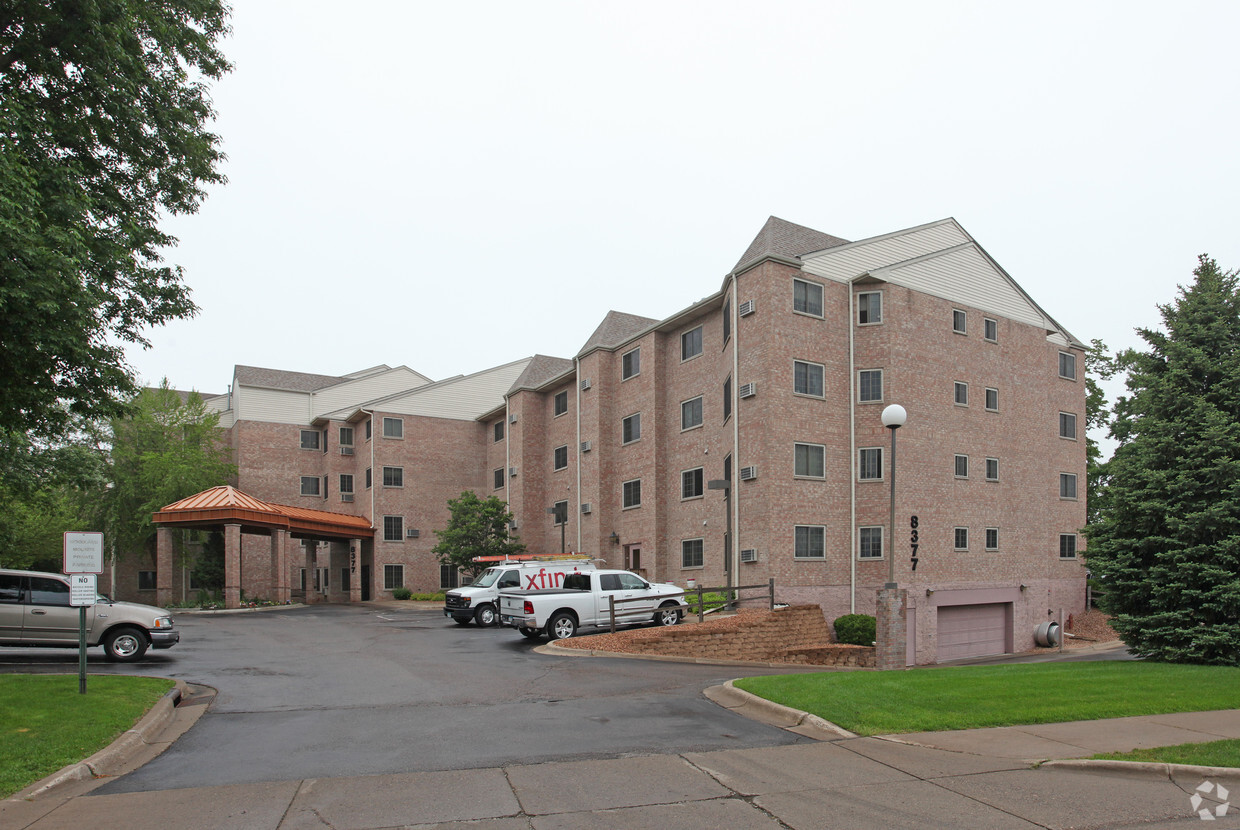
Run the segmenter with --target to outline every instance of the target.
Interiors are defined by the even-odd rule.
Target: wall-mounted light
[[[928,598],[934,594],[934,589],[928,588],[927,588],[925,593]]]
[[[620,544],[619,543],[620,539],[617,533],[613,531],[609,538],[612,545],[616,545]]]
[[[1021,592],[1025,592],[1027,589],[1027,585],[1023,584],[1020,584],[1019,589]]]

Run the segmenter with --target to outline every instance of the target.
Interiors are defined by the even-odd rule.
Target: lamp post
[[[734,575],[735,571],[732,560],[732,542],[730,496],[731,480],[721,479],[708,481],[707,488],[711,490],[722,490],[724,495],[726,520],[725,528],[725,556],[724,561],[726,576],[726,583],[729,588],[734,584]]]
[[[891,431],[890,488],[890,532],[891,538],[888,544],[888,581],[885,587],[893,589],[897,587],[894,571],[895,505],[896,453],[896,431],[906,423],[907,413],[903,406],[892,404],[883,409],[881,420],[884,426]]]
[[[546,512],[555,516],[555,521],[559,523],[561,528],[561,552],[562,556],[566,552],[565,547],[565,543],[566,515],[561,515],[560,507],[558,504],[545,510]],[[564,513],[567,514],[567,504],[565,503],[565,508]]]

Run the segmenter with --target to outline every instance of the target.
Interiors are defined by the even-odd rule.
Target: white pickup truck
[[[684,592],[674,585],[652,584],[631,572],[615,570],[598,570],[567,575],[561,588],[537,591],[521,590],[505,590],[500,593],[500,623],[515,628],[524,636],[531,638],[542,636],[557,640],[574,636],[581,626],[609,627],[611,620],[611,598],[616,599],[616,624],[632,624],[649,620],[661,625],[675,625],[681,621],[683,612],[680,606]]]

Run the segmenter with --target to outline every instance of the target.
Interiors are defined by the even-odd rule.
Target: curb
[[[869,669],[854,667],[825,666],[780,662],[732,660],[688,657],[673,655],[657,655],[566,647],[556,642],[547,642],[532,649],[537,653],[554,656],[577,657],[602,657],[717,666],[728,667],[782,669],[803,669],[809,671],[868,671]]]
[[[729,680],[724,684],[706,689],[704,693],[709,700],[742,715],[819,740],[828,741],[860,737],[858,735],[818,716],[773,702],[735,687],[733,681]]]
[[[1210,779],[1221,779],[1240,782],[1240,768],[1216,767],[1156,762],[1138,762],[1097,759],[1065,759],[1046,761],[1037,766],[1065,769],[1111,771],[1109,772],[1145,773],[1164,778],[1173,778],[1177,775]]]
[[[46,794],[53,789],[65,784],[114,775],[136,751],[155,742],[155,738],[166,728],[173,718],[176,707],[188,688],[184,681],[176,680],[176,685],[162,696],[134,727],[121,734],[115,741],[82,761],[72,764],[10,796],[6,800],[30,800]]]

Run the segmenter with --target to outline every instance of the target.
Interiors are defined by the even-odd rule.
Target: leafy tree
[[[208,185],[225,181],[215,168],[222,159],[218,137],[204,128],[214,115],[206,85],[232,68],[215,46],[227,32],[228,9],[221,0],[8,0],[0,12],[0,272],[0,430],[55,435],[75,416],[116,418],[136,388],[123,352],[125,344],[148,345],[143,329],[196,313],[180,269],[163,264],[161,251],[177,241],[158,227],[162,216],[196,212]]]
[[[142,390],[130,405],[131,415],[111,420],[103,440],[107,451],[105,474],[109,483],[99,499],[94,519],[105,535],[105,543],[120,556],[147,551],[155,532],[151,514],[173,502],[235,478],[237,471],[218,425],[219,414],[208,411],[196,391],[184,397],[165,382],[158,388]]]
[[[1214,260],[1202,254],[1191,286],[1181,289],[1176,303],[1159,307],[1165,331],[1137,330],[1149,349],[1121,353],[1117,366],[1126,372],[1129,395],[1118,400],[1111,434],[1120,443],[1111,461],[1106,509],[1096,524],[1087,529],[1089,566],[1108,584],[1101,603],[1126,643],[1138,654],[1166,661],[1240,665],[1240,302],[1236,272],[1222,272]]]
[[[492,495],[484,500],[471,491],[464,491],[458,499],[447,501],[451,515],[447,529],[434,531],[439,540],[433,550],[441,564],[450,565],[475,577],[487,566],[473,561],[477,556],[507,556],[525,551],[525,545],[509,532],[513,516],[508,510],[505,502]]]
[[[1105,343],[1098,339],[1093,339],[1084,357],[1087,389],[1086,412],[1087,523],[1096,523],[1105,508],[1106,488],[1109,481],[1109,468],[1093,435],[1110,426],[1111,416],[1105,393],[1100,382],[1110,380],[1118,370],[1116,359],[1112,357]]]
[[[205,590],[211,592],[221,592],[225,585],[226,571],[224,534],[218,531],[211,531],[207,536],[203,544],[201,553],[194,563],[192,574],[195,583]]]

